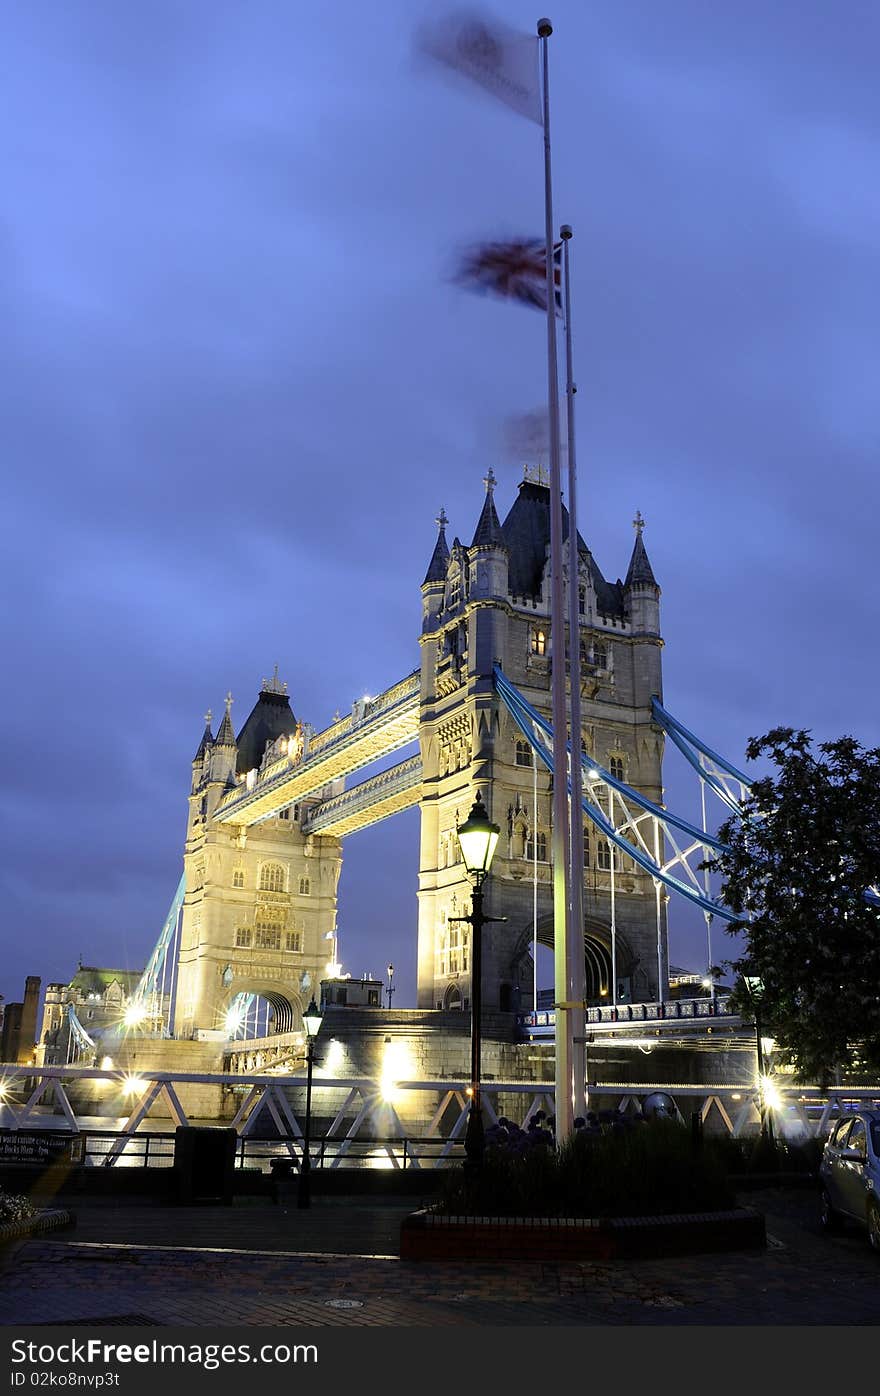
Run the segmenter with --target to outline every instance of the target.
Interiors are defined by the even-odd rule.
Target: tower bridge
[[[576,587],[580,635],[553,634],[550,623],[549,488],[543,475],[527,472],[502,523],[496,509],[492,471],[470,543],[447,542],[448,520],[441,510],[434,547],[421,588],[420,667],[376,696],[362,698],[321,732],[298,720],[276,669],[238,733],[233,729],[231,694],[216,736],[209,716],[193,763],[182,883],[137,995],[140,1004],[161,1002],[161,1030],[178,1038],[233,1036],[243,1007],[259,998],[271,1005],[274,1024],[300,1027],[303,1003],[338,966],[335,914],[344,838],[416,804],[422,814],[418,880],[418,1008],[468,1008],[471,996],[469,927],[458,918],[471,892],[455,837],[478,789],[502,832],[486,897],[492,921],[483,933],[485,1010],[513,1010],[531,997],[536,947],[554,943],[551,870],[550,677],[556,655],[578,642],[583,668],[581,759],[586,763],[589,822],[583,849],[585,892],[584,942],[590,1002],[663,999],[667,972],[667,891],[681,881],[696,891],[689,861],[700,840],[662,822],[662,759],[665,735],[651,702],[662,697],[659,591],[645,548],[640,514],[625,580],[607,581],[582,537],[567,541],[565,587]],[[367,770],[400,751],[405,759],[385,770]]]

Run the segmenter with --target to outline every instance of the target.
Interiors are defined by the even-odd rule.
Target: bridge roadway
[[[309,738],[302,758],[283,754],[219,803],[215,815],[218,821],[244,828],[276,815],[279,811],[418,739],[420,674],[416,671],[378,696],[355,704],[350,714]],[[310,832],[329,834],[349,833],[418,802],[421,785],[421,765],[407,762],[311,810],[309,817]]]

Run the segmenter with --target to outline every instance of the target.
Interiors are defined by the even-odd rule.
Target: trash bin
[[[175,1132],[174,1168],[177,1202],[184,1205],[206,1202],[219,1202],[225,1205],[232,1205],[237,1132],[230,1128],[178,1126]]]

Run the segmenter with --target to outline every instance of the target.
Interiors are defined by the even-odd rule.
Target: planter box
[[[59,1228],[75,1225],[75,1215],[64,1209],[50,1209],[39,1211],[27,1220],[0,1224],[0,1245],[5,1243],[50,1231]]]
[[[635,1258],[658,1258],[691,1253],[763,1248],[767,1244],[764,1216],[748,1207],[728,1211],[648,1217],[603,1219],[450,1216],[427,1208],[404,1217],[401,1226],[400,1257],[405,1260],[459,1260],[549,1262],[604,1261]]]

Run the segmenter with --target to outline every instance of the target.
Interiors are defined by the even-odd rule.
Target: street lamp
[[[467,873],[473,881],[472,907],[470,916],[448,918],[453,921],[467,922],[472,927],[471,966],[471,1100],[464,1142],[466,1157],[472,1167],[479,1167],[482,1161],[484,1140],[480,1093],[482,956],[482,927],[488,922],[507,920],[484,915],[482,885],[489,871],[500,831],[499,826],[489,821],[479,791],[467,820],[456,831]]]
[[[307,1039],[307,1086],[305,1128],[303,1143],[303,1154],[298,1187],[298,1208],[310,1208],[310,1173],[311,1169],[310,1148],[311,1100],[313,1065],[315,1041],[322,1023],[322,1016],[317,1006],[313,995],[306,1011],[303,1015],[303,1023]]]
[[[390,1011],[392,1000],[392,996],[394,991],[393,980],[394,969],[393,964],[389,963],[387,967],[387,973],[388,981],[387,986],[388,1008]]]
[[[742,974],[741,979],[753,1014],[756,1040],[756,1063],[759,1091],[761,1124],[760,1129],[762,1141],[773,1143],[773,1130],[772,1113],[767,1109],[764,1051],[764,1042],[768,1040],[762,1037],[761,1006],[764,990],[763,981],[757,976]]]

